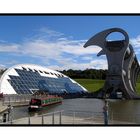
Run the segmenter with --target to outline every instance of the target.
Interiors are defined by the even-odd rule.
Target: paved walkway
[[[3,105],[2,101],[0,99],[0,113],[4,112],[7,108],[7,105]]]
[[[12,124],[17,124],[30,125],[28,124],[32,125],[36,124],[40,125],[44,124],[45,125],[51,125],[55,124],[53,125],[68,124],[74,125],[81,124],[85,125],[87,124],[91,125],[98,124],[103,124],[103,121],[101,120],[86,120],[82,118],[77,118],[79,117],[74,118],[70,116],[62,116],[61,120],[60,122],[60,118],[59,116],[55,116],[54,123],[53,120],[52,116],[50,116],[44,117],[42,120],[42,117],[34,116],[36,117],[27,117],[15,120],[12,121]]]
[[[31,117],[27,117],[15,120],[12,121],[12,124],[11,123],[10,121],[9,124],[25,125],[59,125],[63,124],[70,125],[104,125],[104,123],[103,118],[82,118],[76,117],[74,118],[70,116],[61,116],[61,120],[59,115],[58,115],[54,117],[54,120],[52,116],[44,116],[42,119],[42,116],[38,117],[38,116]],[[137,124],[133,122],[128,122],[120,121],[112,120],[114,121],[109,121],[109,125],[124,125],[131,124],[129,125],[133,124],[132,125]]]

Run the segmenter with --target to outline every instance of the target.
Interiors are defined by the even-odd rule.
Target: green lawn
[[[104,84],[104,80],[89,79],[73,79],[76,81],[84,87],[90,92],[92,92],[96,91],[101,88],[102,88]],[[140,80],[138,80],[136,87],[137,93],[139,93],[140,95]]]
[[[138,94],[140,94],[140,85],[139,81],[136,85],[136,89]]]
[[[76,81],[84,87],[90,92],[92,92],[96,91],[101,88],[104,84],[104,80],[100,80],[90,79],[73,79]]]

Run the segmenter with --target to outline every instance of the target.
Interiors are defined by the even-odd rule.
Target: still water
[[[78,99],[78,98],[76,99],[67,99],[63,100],[63,103],[58,105],[54,105],[47,107],[35,112],[28,112],[28,107],[15,107],[13,110],[13,118],[15,119],[30,116],[45,114],[51,112],[64,110],[65,111],[72,110],[70,111],[74,111],[93,112],[103,112],[104,100],[98,99],[91,99],[85,98]],[[109,116],[112,119],[120,121],[133,122],[140,123],[140,100],[108,100]]]

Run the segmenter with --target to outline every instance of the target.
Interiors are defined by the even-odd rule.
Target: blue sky
[[[92,46],[87,48],[83,48],[84,43],[91,37],[95,34],[103,30],[108,28],[117,27],[122,28],[128,32],[130,39],[138,58],[140,61],[140,16],[0,16],[0,67],[9,67],[16,64],[25,63],[31,63],[45,66],[49,68],[61,70],[66,69],[85,69],[87,68],[106,69],[107,65],[105,56],[97,57],[96,54],[100,51],[100,47]]]

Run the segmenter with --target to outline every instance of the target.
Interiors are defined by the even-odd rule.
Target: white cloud
[[[137,58],[139,58],[140,50],[140,35],[139,35],[135,38],[130,39],[130,43],[131,43],[134,49],[135,53],[137,56]]]
[[[15,52],[15,53],[19,52],[19,49],[20,45],[16,44],[6,44],[2,43],[4,44],[0,44],[0,52]]]
[[[67,70],[70,69],[79,70],[92,69],[90,68],[95,69],[107,69],[108,68],[107,63],[107,61],[103,59],[95,59],[87,63],[68,63],[62,66],[55,65],[49,66],[47,67],[49,68],[57,70],[65,70],[63,69]]]
[[[133,48],[140,48],[140,35],[135,38],[130,39],[131,44],[135,47]]]
[[[53,60],[57,62],[57,64],[50,64],[50,68],[62,70],[63,69],[85,69],[89,68],[106,69],[107,67],[106,60],[100,59],[94,59],[94,61],[90,55],[95,55],[101,50],[100,48],[96,46],[92,46],[87,48],[83,48],[83,46],[86,41],[87,40],[79,40],[69,39],[69,37],[65,37],[64,34],[51,30],[47,28],[43,28],[39,30],[41,31],[41,33],[32,38],[22,42],[22,43],[17,44],[13,43],[9,44],[3,42],[0,46],[0,52],[4,52],[23,55],[21,56],[25,57],[25,55],[27,55],[31,57],[36,57],[40,60],[45,64],[49,64],[50,59],[51,61]],[[85,63],[77,59],[86,60],[89,62]],[[13,62],[15,62],[14,59]]]
[[[6,66],[4,64],[0,64],[0,70],[6,69]]]
[[[31,55],[32,56],[36,56],[45,57],[49,59],[56,57],[59,57],[61,53],[60,50],[59,46],[57,44],[48,42],[47,41],[39,40],[35,40],[37,41],[27,42],[23,44],[22,43],[23,47],[21,51],[23,54]]]
[[[0,40],[0,43],[6,43],[6,41],[4,40]]]
[[[100,48],[96,46],[87,48],[83,48],[84,43],[80,43],[82,42],[81,40],[73,42],[75,41],[71,40],[73,41],[69,40],[65,40],[61,41],[51,42],[44,40],[37,40],[30,42],[25,42],[27,43],[23,44],[24,46],[22,52],[25,53],[32,55],[43,56],[43,57],[45,56],[50,58],[52,57],[53,59],[55,55],[57,58],[58,54],[59,56],[63,53],[68,53],[74,55],[83,55],[94,54],[98,53],[101,49]]]
[[[10,60],[12,61],[7,61],[6,64],[9,65],[15,65],[19,63],[19,61],[15,60]]]
[[[99,47],[95,46],[93,47],[83,48],[84,42],[83,44],[79,44],[75,45],[72,44],[63,46],[63,48],[62,48],[64,52],[70,53],[74,55],[82,55],[93,54],[97,54],[101,49]]]
[[[22,63],[22,62],[17,61],[19,60],[10,59],[12,60],[9,59],[5,59],[7,60],[0,60],[0,69],[4,69],[9,67],[10,66],[11,66]],[[9,62],[9,60],[10,60],[10,61]]]
[[[93,57],[91,56],[84,56],[83,55],[82,60],[93,60]]]
[[[130,39],[130,42],[132,45],[137,56],[138,55],[140,54],[140,35],[135,38]]]
[[[42,27],[39,31],[40,31],[40,36],[43,37],[42,33],[43,34],[45,35],[43,36],[56,37],[60,37],[64,35],[64,34],[50,29],[46,27]]]

